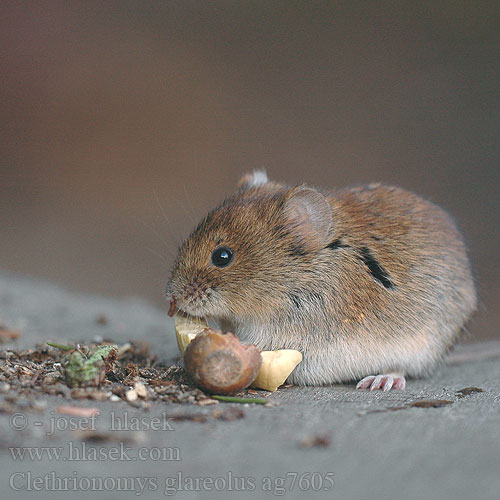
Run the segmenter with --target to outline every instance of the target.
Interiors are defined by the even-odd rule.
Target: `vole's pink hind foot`
[[[406,385],[406,381],[404,376],[400,374],[396,373],[391,373],[374,376],[368,376],[359,381],[355,389],[370,389],[371,391],[381,389],[385,392],[390,390],[392,388],[398,390],[404,390]]]

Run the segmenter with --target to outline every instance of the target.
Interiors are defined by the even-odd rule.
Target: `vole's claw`
[[[370,387],[375,378],[375,376],[368,376],[360,380],[356,386],[356,389],[366,389]]]
[[[397,390],[404,390],[406,386],[406,381],[405,377],[401,375],[397,375],[394,379],[394,383],[393,388]]]
[[[375,376],[368,376],[359,381],[355,389],[370,389],[371,391],[381,389],[385,392],[390,390],[391,388],[397,390],[404,390],[406,383],[405,377],[403,375],[396,373],[391,373],[387,374],[383,374]]]

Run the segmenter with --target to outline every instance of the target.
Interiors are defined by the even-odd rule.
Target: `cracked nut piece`
[[[274,392],[281,385],[285,382],[287,378],[295,368],[302,360],[302,354],[297,350],[283,350],[274,351],[262,351],[262,364],[257,376],[251,386]],[[174,316],[177,341],[180,352],[183,356],[187,345],[195,338],[197,334],[208,328],[207,324],[203,318],[196,318],[185,316],[178,313]]]
[[[195,338],[197,334],[209,327],[203,318],[197,318],[176,314],[174,318],[176,337],[179,350],[183,356],[187,345]]]
[[[283,384],[295,368],[302,360],[302,355],[298,350],[285,349],[274,351],[261,351],[262,361],[262,366],[256,378],[250,386],[274,392],[279,386]]]
[[[209,393],[227,395],[234,394],[249,386],[256,377],[261,366],[262,360],[259,350],[253,345],[243,346],[234,334],[207,329],[203,332],[198,334],[187,346],[184,355],[184,361],[185,367],[197,386]]]

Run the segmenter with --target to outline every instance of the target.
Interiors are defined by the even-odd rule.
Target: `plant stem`
[[[50,346],[64,351],[68,351],[74,349],[74,347],[66,345],[56,343],[52,342],[46,342],[46,344]]]
[[[214,399],[225,402],[240,403],[261,404],[265,404],[269,401],[268,400],[263,398],[252,398],[232,397],[228,396],[214,395],[215,396],[210,396]]]

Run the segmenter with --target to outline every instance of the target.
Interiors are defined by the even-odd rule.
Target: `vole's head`
[[[331,208],[326,198],[316,190],[304,187],[289,188],[269,182],[264,172],[255,172],[244,177],[237,192],[208,214],[181,246],[167,288],[167,298],[171,300],[171,312],[176,308],[194,316],[209,316],[221,319],[250,319],[254,317],[271,317],[274,311],[283,309],[290,300],[291,289],[298,288],[306,275],[314,271],[316,253],[328,243],[331,226]]]

